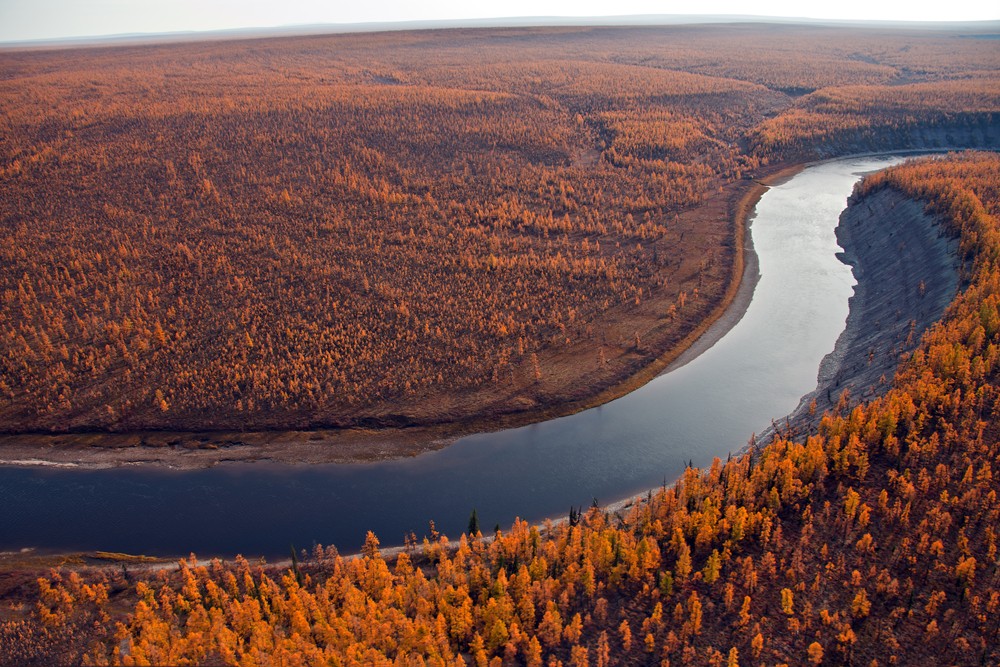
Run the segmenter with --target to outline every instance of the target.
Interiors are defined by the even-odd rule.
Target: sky
[[[506,0],[502,3],[479,3],[463,0],[31,0],[0,0],[0,42],[141,33],[160,33],[300,25],[501,18],[506,17],[586,17],[664,14],[748,15],[826,19],[916,21],[963,21],[1000,19],[1000,12],[993,3],[985,0],[949,0],[945,2],[842,0],[809,3],[802,0],[701,0],[697,3],[685,0]]]

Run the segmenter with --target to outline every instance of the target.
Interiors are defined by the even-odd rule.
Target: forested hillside
[[[846,152],[883,148],[997,145],[1000,56],[993,41],[974,34],[764,26],[628,28],[563,28],[395,33],[3,52],[0,61],[0,431],[9,432],[266,429],[424,424],[500,416],[583,401],[635,375],[718,311],[735,276],[734,205],[762,168]]]
[[[132,580],[109,574],[54,574],[39,580],[40,596],[34,608],[22,607],[2,629],[3,655],[13,664],[85,659],[92,664],[404,664],[501,665],[720,664],[989,665],[1000,663],[1000,580],[997,544],[1000,504],[993,468],[1000,454],[997,424],[1000,346],[1000,158],[992,154],[970,153],[906,164],[866,179],[854,196],[860,200],[888,187],[925,202],[947,232],[960,238],[963,286],[940,324],[927,331],[915,352],[902,362],[891,390],[871,402],[823,416],[811,436],[795,441],[778,437],[762,450],[703,470],[689,469],[681,480],[619,514],[595,508],[543,530],[520,523],[488,537],[464,536],[454,550],[435,532],[396,555],[382,557],[376,536],[370,534],[362,557],[347,559],[321,548],[308,560],[275,570],[247,563],[189,562]]]

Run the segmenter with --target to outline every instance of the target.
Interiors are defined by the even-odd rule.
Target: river
[[[139,467],[97,470],[0,467],[0,550],[35,548],[44,551],[104,550],[155,555],[288,555],[289,544],[308,549],[315,543],[334,544],[344,553],[357,550],[369,528],[386,544],[400,544],[410,530],[422,538],[433,519],[441,532],[454,537],[464,530],[474,507],[485,533],[497,524],[506,529],[517,516],[533,522],[567,514],[571,506],[589,506],[595,497],[602,504],[642,493],[679,477],[689,461],[700,467],[740,450],[752,436],[793,410],[802,396],[815,388],[818,366],[843,329],[854,282],[850,268],[838,261],[834,228],[853,186],[863,174],[899,162],[902,158],[881,156],[832,161],[811,166],[781,185],[768,190],[757,205],[751,231],[762,274],[746,314],[721,340],[697,358],[611,403],[570,416],[520,428],[465,437],[446,449],[403,460],[365,464],[289,466],[256,463],[223,465],[191,472]]]

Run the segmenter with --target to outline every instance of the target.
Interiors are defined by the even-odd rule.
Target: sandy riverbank
[[[808,165],[794,165],[775,172],[767,177],[755,182],[753,187],[746,192],[734,209],[734,217],[743,236],[737,264],[734,268],[734,275],[739,275],[739,279],[732,282],[723,303],[728,304],[716,318],[703,327],[703,333],[687,347],[677,353],[676,357],[657,374],[664,374],[681,367],[692,361],[712,347],[734,327],[744,316],[749,306],[760,277],[758,257],[754,248],[750,228],[755,212],[756,204],[769,187],[780,185],[804,169]]]
[[[791,176],[802,168],[795,166],[776,169],[763,181],[742,181],[731,184],[715,198],[690,214],[693,219],[727,219],[733,230],[732,259],[724,293],[712,303],[706,300],[700,307],[703,314],[681,328],[653,323],[642,344],[658,351],[637,369],[608,386],[570,387],[566,397],[513,412],[486,414],[465,419],[442,417],[434,423],[414,423],[399,427],[299,430],[179,432],[161,431],[122,433],[18,434],[0,436],[0,465],[99,468],[152,465],[176,469],[198,469],[226,463],[261,462],[296,464],[346,463],[404,458],[445,447],[464,435],[512,428],[568,415],[603,404],[634,391],[667,370],[684,364],[709,348],[741,319],[752,297],[758,276],[756,256],[749,242],[748,223],[757,201],[770,184]],[[615,322],[618,328],[638,326],[628,322]]]

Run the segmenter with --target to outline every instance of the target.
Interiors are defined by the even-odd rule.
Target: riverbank
[[[192,522],[211,523],[218,507],[242,506],[256,517],[269,516],[274,505],[282,506],[281,519],[267,521],[283,534],[262,540],[246,539],[255,524],[223,510],[227,522],[184,542],[201,554],[270,553],[271,543],[307,544],[312,540],[353,549],[366,528],[393,542],[433,517],[450,536],[462,530],[473,506],[488,525],[507,523],[511,506],[522,517],[524,496],[543,509],[531,518],[562,517],[569,504],[643,495],[647,489],[683,474],[683,464],[694,451],[702,451],[702,463],[736,450],[752,430],[760,430],[760,415],[785,415],[816,383],[816,370],[824,354],[833,348],[848,312],[851,272],[834,258],[833,227],[855,179],[853,162],[820,166],[817,174],[770,191],[755,229],[762,261],[784,256],[784,260],[769,266],[755,296],[754,304],[732,340],[726,338],[698,363],[700,383],[676,383],[690,371],[686,368],[625,400],[564,420],[475,438],[432,456],[374,466],[331,466],[315,472],[290,466],[238,466],[175,476],[163,470],[97,471],[83,475],[7,470],[4,484],[15,507],[25,506],[34,525],[57,526],[97,487],[101,524],[134,524],[137,516],[156,516],[163,506],[172,508],[159,529],[122,538],[89,539],[90,530],[64,543],[82,549],[108,548],[133,553],[168,554],[177,542],[161,537],[173,528],[187,535]],[[836,199],[826,198],[815,218],[800,203],[823,191],[822,181],[834,175]],[[780,400],[750,398],[765,394],[750,387],[780,388],[794,365],[799,365],[793,390]],[[824,304],[833,283],[821,276],[838,274],[834,316],[809,315],[814,304]],[[783,352],[772,357],[772,343],[792,334],[780,351],[805,345],[812,349],[802,365]],[[10,550],[50,543],[33,529],[7,545]],[[380,512],[380,520],[360,519],[362,508],[392,508],[391,516]],[[757,327],[758,345],[744,338],[744,323]],[[822,234],[797,234],[804,221],[823,229]],[[554,492],[563,473],[574,481],[566,491]],[[632,479],[640,469],[641,481],[607,484],[607,480]],[[772,304],[763,314],[756,309],[759,294],[762,304]],[[410,511],[411,498],[422,497],[420,507]],[[449,493],[439,498],[431,490],[449,487]],[[731,417],[740,423],[736,429],[724,426]],[[79,531],[79,525],[66,526],[67,534]],[[331,515],[337,515],[336,527],[328,524]],[[239,539],[218,538],[231,533]],[[547,472],[532,477],[531,470]]]
[[[676,352],[676,357],[665,366],[657,375],[668,373],[692,361],[712,347],[734,327],[744,316],[749,306],[760,277],[758,257],[754,248],[750,227],[757,203],[768,188],[780,185],[808,166],[804,163],[781,168],[755,181],[737,202],[732,215],[737,230],[742,229],[742,240],[738,246],[737,260],[733,268],[734,279],[730,284],[719,311],[714,318],[706,322],[697,338],[687,347]]]
[[[114,434],[18,435],[0,437],[0,465],[66,467],[99,469],[123,466],[157,466],[174,469],[199,469],[227,463],[265,462],[292,464],[355,463],[409,457],[448,446],[457,439],[470,434],[502,430],[553,419],[602,405],[637,389],[664,372],[679,368],[710,348],[741,320],[753,295],[758,277],[757,257],[749,235],[749,223],[758,200],[768,187],[782,183],[809,165],[794,165],[775,168],[758,180],[736,183],[697,214],[704,217],[712,210],[729,218],[734,230],[733,260],[727,289],[710,314],[693,325],[683,339],[668,339],[664,352],[632,374],[609,387],[587,395],[586,387],[576,391],[584,397],[542,405],[516,412],[393,428],[286,431],[179,433],[161,432]],[[850,382],[842,363],[831,374],[833,385],[816,390],[822,394],[832,394],[838,383]],[[814,397],[809,396],[787,422],[799,421]],[[894,370],[894,358],[885,359],[877,378]],[[845,360],[858,350],[842,349],[833,358]],[[904,267],[899,270],[912,275],[911,268]],[[854,317],[854,326],[866,326]]]
[[[634,391],[656,377],[687,362],[707,350],[744,316],[758,278],[757,260],[749,236],[749,221],[757,202],[768,186],[796,174],[802,165],[773,168],[766,177],[733,183],[698,209],[684,213],[683,229],[697,229],[700,220],[726,220],[731,232],[732,259],[728,264],[729,275],[720,298],[712,298],[705,289],[695,304],[680,311],[680,326],[664,316],[672,302],[653,294],[633,318],[606,323],[607,330],[558,362],[564,365],[591,363],[604,349],[603,339],[630,339],[629,330],[642,330],[641,348],[625,349],[620,356],[631,357],[630,366],[609,384],[606,377],[591,376],[592,385],[569,386],[544,400],[525,399],[523,410],[493,411],[467,418],[455,407],[433,416],[392,426],[380,423],[377,427],[340,429],[188,432],[160,431],[121,433],[18,434],[0,436],[0,465],[100,469],[127,466],[158,466],[173,469],[199,469],[227,463],[265,462],[287,464],[357,463],[404,458],[443,448],[465,435],[503,430],[557,418],[597,407]]]
[[[924,330],[939,320],[959,286],[956,242],[945,235],[935,219],[924,213],[922,205],[894,191],[885,190],[859,200],[851,200],[836,229],[838,241],[845,250],[841,259],[852,266],[858,283],[850,300],[846,326],[833,351],[822,361],[817,388],[802,399],[796,411],[780,424],[797,436],[814,427],[824,411],[832,407],[844,389],[849,389],[852,403],[869,400],[888,389],[900,358],[917,345]],[[40,563],[55,563],[83,567],[109,563],[115,569],[121,564],[111,559],[95,561],[93,555],[81,554],[45,556],[28,551],[0,557],[0,570],[27,570]],[[604,506],[610,512],[625,511],[637,501],[635,496]],[[167,559],[156,563],[125,563],[131,568],[157,568],[174,561]],[[742,313],[736,304],[713,328],[717,329],[734,319],[733,311]],[[743,274],[755,276],[756,264],[748,261]],[[278,559],[271,567],[288,567],[288,563]],[[756,281],[745,279],[740,292]],[[551,518],[555,524],[565,520],[565,515]],[[757,439],[766,443],[773,431]]]
[[[899,364],[916,348],[924,332],[942,317],[959,288],[959,260],[957,240],[948,236],[935,218],[924,211],[923,205],[894,190],[883,190],[860,199],[851,199],[836,229],[838,242],[845,250],[837,256],[852,268],[857,284],[849,301],[849,313],[844,330],[831,353],[821,361],[816,389],[803,397],[794,412],[758,436],[756,444],[766,444],[777,431],[796,438],[815,428],[824,412],[832,409],[843,396],[847,407],[868,401],[885,393],[891,385]]]

